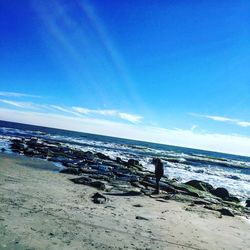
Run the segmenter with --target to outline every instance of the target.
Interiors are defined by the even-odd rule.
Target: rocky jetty
[[[79,149],[69,147],[64,144],[57,141],[47,140],[34,137],[29,138],[15,139],[11,139],[11,148],[13,152],[27,156],[40,158],[59,163],[63,166],[59,173],[75,175],[75,178],[70,178],[71,181],[77,184],[91,186],[103,192],[102,194],[98,193],[91,199],[96,203],[107,203],[107,195],[117,195],[132,196],[136,193],[139,195],[147,195],[153,198],[164,200],[171,199],[188,202],[192,206],[202,206],[208,209],[218,211],[222,215],[233,216],[238,214],[249,213],[249,209],[240,205],[240,200],[236,197],[232,196],[226,189],[221,187],[216,189],[208,183],[197,180],[192,180],[185,183],[179,183],[175,180],[171,180],[164,176],[160,182],[161,195],[155,195],[156,180],[153,173],[143,168],[143,167],[137,159],[129,159],[125,161],[120,158],[112,159],[108,156],[100,152],[83,151]],[[246,207],[249,207],[249,199],[246,203]]]

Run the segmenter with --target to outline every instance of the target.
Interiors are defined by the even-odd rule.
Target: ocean
[[[3,121],[0,121],[0,148],[5,148],[7,153],[12,153],[10,149],[10,139],[17,138],[27,138],[34,137],[61,142],[67,146],[80,149],[84,151],[101,152],[113,158],[119,157],[124,160],[132,158],[139,160],[142,165],[149,170],[153,170],[154,166],[150,163],[153,157],[159,157],[164,161],[165,175],[180,182],[184,182],[195,179],[208,182],[215,187],[224,187],[232,194],[237,196],[243,201],[250,197],[250,157],[240,156],[187,148],[146,142],[118,138],[93,134],[63,130],[23,124]]]

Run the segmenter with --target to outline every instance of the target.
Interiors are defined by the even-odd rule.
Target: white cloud
[[[4,99],[0,99],[0,102],[16,107],[24,109],[38,110],[41,111],[47,109],[49,109],[49,106],[47,105],[41,104],[37,104],[30,102],[24,102],[9,100]]]
[[[12,101],[8,100],[0,99],[0,102],[11,105],[16,107],[25,108],[26,106],[26,104],[21,102]]]
[[[242,127],[250,127],[250,122],[242,121],[238,121],[237,124],[238,125]]]
[[[235,122],[235,119],[227,118],[228,117],[216,116],[205,115],[207,116],[202,116],[204,117],[215,121],[226,122]]]
[[[125,119],[123,120],[127,120],[133,123],[137,123],[141,121],[140,120],[143,118],[141,116],[135,115],[124,113],[119,113],[120,118]]]
[[[237,125],[243,127],[250,127],[250,122],[246,121],[242,121],[238,119],[225,117],[221,116],[204,115],[197,114],[193,113],[190,113],[190,115],[197,117],[209,119],[215,121],[222,122],[226,122]]]
[[[72,107],[73,110],[82,114],[88,115],[93,114],[107,116],[111,116],[123,119],[124,120],[134,123],[138,123],[142,118],[142,116],[120,112],[116,110],[102,109],[104,110],[89,109],[81,107]]]
[[[118,113],[117,112],[116,110],[93,110],[90,112],[97,114],[107,116],[114,116]]]
[[[90,110],[86,108],[78,107],[72,107],[72,109],[79,113],[84,114],[86,115],[90,113]]]
[[[78,113],[80,112],[75,112],[69,109],[56,105],[51,105],[49,106],[57,110],[67,113],[72,114],[78,116],[82,117],[80,116],[82,115]]]
[[[90,118],[86,117],[76,117],[54,114],[15,110],[0,108],[0,119],[17,122],[51,127],[92,133],[125,138],[134,139],[165,144],[188,147],[221,152],[250,156],[250,137],[246,137],[238,135],[215,134],[211,133],[200,133],[189,130],[173,129],[165,129],[157,127],[148,126],[144,126],[141,124],[127,124],[125,123],[108,121],[103,119]]]
[[[0,91],[0,96],[9,97],[30,97],[39,98],[41,97],[37,95],[33,95],[22,93],[14,92],[10,92]]]
[[[9,100],[4,99],[0,99],[0,102],[16,107],[24,109],[32,110],[45,111],[47,112],[49,110],[53,112],[54,110],[59,111],[70,114],[72,115],[81,117],[83,115],[90,115],[93,117],[98,116],[113,117],[128,121],[132,123],[138,123],[142,118],[143,117],[137,115],[120,112],[116,110],[106,109],[90,109],[82,107],[64,107],[57,105],[38,104],[30,102],[24,102]]]

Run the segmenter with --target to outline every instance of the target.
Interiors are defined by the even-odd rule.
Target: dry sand
[[[219,218],[219,213],[210,211],[198,206],[191,207],[187,204],[174,201],[161,202],[151,198],[143,196],[131,197],[109,196],[110,201],[106,204],[93,204],[90,197],[98,190],[89,187],[75,184],[69,181],[70,175],[52,173],[53,165],[47,162],[18,156],[9,156],[5,154],[0,154],[0,249],[250,249],[250,225],[246,218],[238,217],[225,217]],[[149,220],[138,220],[135,216],[142,216]]]

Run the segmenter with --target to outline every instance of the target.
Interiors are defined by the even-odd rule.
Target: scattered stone
[[[137,196],[142,195],[142,193],[137,191],[126,191],[128,192],[124,192],[120,193],[122,192],[115,193],[109,192],[111,193],[107,193],[107,195],[120,196]]]
[[[226,201],[235,202],[235,203],[239,203],[241,201],[238,198],[231,195],[229,193],[227,189],[220,187],[219,188],[215,188],[217,189],[211,191],[212,194]]]
[[[79,175],[79,169],[75,168],[65,168],[59,171],[61,173],[75,175]]]
[[[199,199],[200,200],[195,200],[194,199],[193,204],[198,205],[208,205],[212,204],[208,201]]]
[[[144,207],[140,204],[136,204],[134,205],[132,206],[134,207]]]
[[[91,179],[88,177],[82,176],[82,177],[71,179],[69,180],[76,184],[81,184],[86,185],[91,182]]]
[[[193,187],[202,191],[210,192],[215,189],[213,187],[213,186],[208,183],[202,181],[196,180],[192,180],[187,182],[184,184],[189,185]]]
[[[211,191],[212,194],[224,200],[228,198],[229,197],[229,193],[227,189],[223,188],[216,188],[215,190]]]
[[[101,159],[106,160],[110,160],[110,157],[105,155],[105,154],[98,152],[97,154],[96,152],[96,156]]]
[[[93,181],[89,183],[89,186],[91,186],[101,190],[105,190],[106,188],[105,184],[103,182],[99,181]]]
[[[134,159],[129,159],[127,163],[129,167],[130,166],[138,166],[139,165],[139,161]]]
[[[70,180],[76,184],[88,185],[89,186],[94,187],[101,190],[105,190],[106,188],[105,183],[104,183],[100,181],[92,181],[92,179],[88,177],[82,176],[82,177],[71,179]]]
[[[108,199],[103,195],[97,192],[98,193],[95,193],[92,197],[92,201],[97,204],[103,204],[107,203]]]
[[[150,219],[140,216],[136,216],[136,219],[139,220],[147,220],[148,221]]]
[[[234,214],[230,209],[226,208],[222,208],[217,211],[221,212],[221,215],[229,216],[234,217]]]
[[[246,207],[250,207],[250,199],[247,199],[246,202]]]

